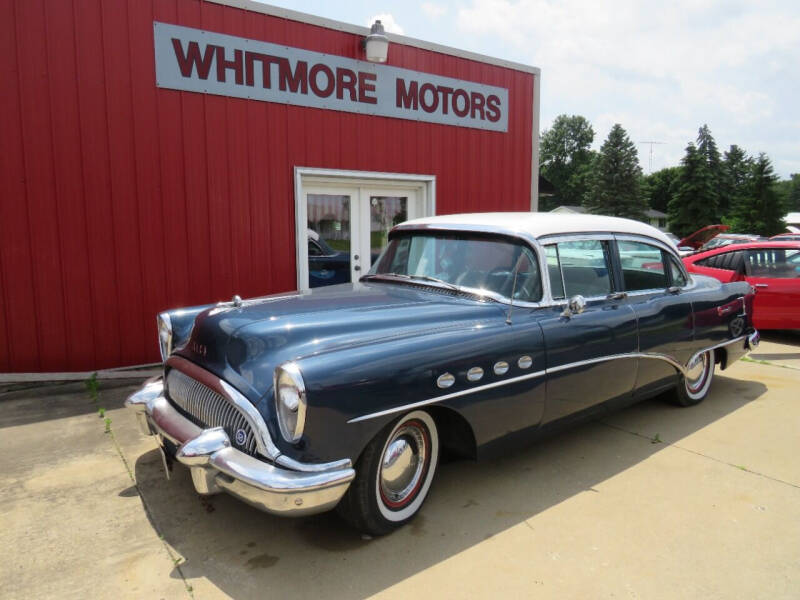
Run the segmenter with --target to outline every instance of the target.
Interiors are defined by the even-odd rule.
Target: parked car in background
[[[691,254],[695,249],[690,246],[682,245],[682,240],[676,235],[670,232],[666,232],[665,236],[666,235],[675,246],[678,252],[681,257]]]
[[[772,241],[800,241],[800,233],[781,233],[783,234],[778,234],[769,238]]]
[[[758,342],[751,323],[753,292],[746,282],[722,283],[714,278],[687,274],[670,240],[659,230],[640,222],[609,217],[539,213],[498,213],[442,216],[404,222],[390,230],[388,246],[361,281],[274,296],[166,311],[157,317],[165,376],[149,381],[125,402],[136,414],[143,433],[156,437],[167,465],[174,460],[190,468],[193,485],[200,495],[226,492],[270,513],[297,516],[336,508],[349,523],[370,534],[384,534],[414,518],[429,493],[441,454],[479,458],[499,455],[568,425],[665,392],[682,406],[698,404],[707,396],[717,364],[723,370]]]
[[[679,248],[684,247],[694,250],[698,249],[720,234],[731,229],[728,225],[717,224],[705,226],[682,239],[675,245]]]
[[[317,287],[344,283],[350,280],[350,252],[336,251],[315,231],[308,229],[308,249],[309,281],[310,287]]]
[[[704,244],[699,250],[700,252],[716,248],[731,245],[766,240],[765,237],[752,234],[726,234],[717,235]]]
[[[720,247],[682,259],[690,272],[714,277],[723,282],[746,281],[755,287],[756,291],[753,308],[753,324],[760,329],[787,329],[800,328],[800,242],[788,240],[745,243]]]

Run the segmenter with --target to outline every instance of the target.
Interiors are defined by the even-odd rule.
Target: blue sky
[[[736,143],[752,156],[766,151],[782,179],[800,171],[800,2],[762,0],[758,2],[693,0],[658,2],[639,0],[593,1],[575,0],[516,0],[368,1],[274,0],[268,3],[350,23],[369,25],[377,15],[388,28],[405,35],[539,67],[542,71],[541,124],[544,131],[558,114],[580,114],[589,119],[595,130],[595,147],[599,147],[614,123],[619,122],[635,142],[652,140],[664,143],[653,146],[652,170],[679,164],[688,141],[696,139],[697,129],[707,122],[721,151]],[[642,170],[649,171],[649,144],[638,145]]]

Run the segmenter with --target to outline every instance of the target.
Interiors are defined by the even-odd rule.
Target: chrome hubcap
[[[385,503],[392,508],[397,508],[401,507],[414,497],[424,476],[424,470],[427,459],[427,437],[422,425],[416,421],[411,421],[402,425],[395,433],[387,445],[381,461],[381,467],[379,478],[381,495]]]
[[[688,388],[693,391],[700,387],[704,381],[708,362],[708,356],[706,352],[692,361],[689,365],[687,371],[686,380]]]

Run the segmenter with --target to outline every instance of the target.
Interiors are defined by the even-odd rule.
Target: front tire
[[[674,399],[676,403],[682,406],[690,406],[698,404],[703,401],[708,394],[713,378],[715,366],[715,355],[714,350],[709,350],[696,357],[689,365],[687,375],[681,377],[681,379],[675,391]]]
[[[425,500],[434,477],[439,457],[439,442],[437,426],[431,415],[424,411],[413,411],[383,429],[366,447],[356,465],[356,476],[337,509],[342,517],[356,528],[371,535],[384,535],[410,521],[418,512]]]

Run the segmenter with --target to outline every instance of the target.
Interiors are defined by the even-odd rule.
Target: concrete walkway
[[[270,517],[224,495],[202,500],[194,492],[186,470],[176,466],[172,481],[166,481],[153,440],[140,436],[133,417],[121,404],[130,387],[101,389],[99,400],[112,424],[109,434],[82,385],[0,395],[0,545],[8,551],[0,566],[2,598],[345,598],[380,597],[705,598],[800,598],[800,464],[798,453],[800,371],[773,365],[742,361],[716,377],[710,397],[699,406],[682,410],[655,399],[578,428],[502,460],[483,463],[459,462],[442,465],[428,502],[412,525],[381,539],[364,539],[330,514],[295,520]],[[769,342],[753,354],[796,354],[800,346]]]

